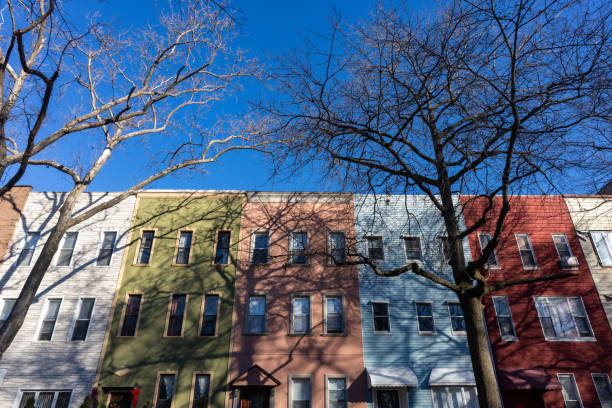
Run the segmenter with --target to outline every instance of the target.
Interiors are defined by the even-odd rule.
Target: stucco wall
[[[100,213],[70,230],[79,232],[71,267],[51,266],[45,276],[34,301],[18,334],[0,362],[0,369],[6,370],[4,381],[0,388],[0,407],[12,407],[20,389],[71,389],[73,393],[71,406],[78,406],[91,390],[105,333],[109,313],[126,242],[127,231],[136,199],[132,196],[114,207]],[[0,297],[5,298],[16,298],[31,268],[26,266],[16,267],[15,264],[24,245],[24,239],[26,231],[40,231],[41,235],[32,263],[36,259],[57,216],[56,210],[62,202],[63,194],[50,192],[31,192],[18,225],[7,255],[7,260],[0,269]],[[79,297],[92,297],[96,299],[88,334],[85,342],[70,342],[69,337]],[[62,298],[60,309],[51,342],[36,342],[35,333],[40,321],[41,311],[47,298]],[[96,266],[99,245],[103,231],[118,231],[116,248],[109,266]],[[112,198],[115,193],[84,193],[77,205],[77,211],[99,202]]]

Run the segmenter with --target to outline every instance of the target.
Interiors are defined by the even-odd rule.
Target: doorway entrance
[[[241,389],[240,394],[240,408],[269,408],[270,394],[270,390],[268,387],[264,388],[248,388],[246,387]]]

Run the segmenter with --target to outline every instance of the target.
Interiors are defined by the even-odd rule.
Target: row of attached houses
[[[351,193],[196,191],[150,191],[144,191],[68,230],[16,338],[0,360],[0,407],[79,408],[88,396],[101,407],[210,408],[338,408],[477,407],[478,402],[461,307],[454,292],[410,272],[383,278],[366,264],[337,264],[363,253],[384,271],[415,262],[447,279],[453,279],[447,258],[444,221],[427,196],[356,195]],[[501,289],[485,297],[483,315],[504,407],[612,407],[612,197],[513,196],[500,243],[482,271],[490,283],[571,272],[576,276]],[[6,319],[55,221],[65,194],[18,187],[0,202],[0,320]],[[475,224],[489,204],[476,197],[457,196],[455,202],[462,229]],[[462,242],[466,261],[479,258],[495,227],[486,221]],[[114,193],[85,193],[74,211],[78,212],[114,197]]]

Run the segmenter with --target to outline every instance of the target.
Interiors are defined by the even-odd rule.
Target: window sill
[[[485,269],[490,270],[500,270],[502,269],[501,266],[497,265],[493,266],[485,265]]]
[[[458,332],[454,331],[451,331],[452,336],[463,337],[467,336],[467,332],[463,331]]]
[[[288,333],[287,336],[290,337],[311,337],[315,335],[311,332],[306,332],[304,333]]]
[[[541,269],[537,266],[523,266],[523,270],[533,271]]]
[[[508,342],[514,342],[518,341],[518,337],[512,336],[502,336],[501,339],[501,341]]]
[[[127,336],[117,335],[116,338],[123,339],[136,339],[137,337],[136,335],[132,336]]]
[[[216,335],[199,335],[196,337],[203,339],[213,339],[218,337],[218,334],[214,334]]]
[[[391,336],[392,334],[391,332],[375,331],[373,333],[374,336]]]
[[[173,336],[163,335],[162,338],[167,339],[180,339],[184,338],[184,335],[177,336]]]
[[[130,266],[139,267],[149,267],[152,265],[150,264],[133,264]]]
[[[188,267],[192,265],[190,263],[184,264],[180,264],[172,263],[171,266],[174,267]]]
[[[582,337],[570,338],[556,337],[554,338],[545,338],[546,341],[563,342],[593,342],[597,341],[595,337]]]
[[[427,336],[431,337],[432,336],[437,336],[437,333],[435,332],[418,332],[419,336]]]
[[[321,333],[320,336],[329,337],[345,337],[348,335],[345,333]]]
[[[243,336],[267,336],[268,333],[243,333]]]

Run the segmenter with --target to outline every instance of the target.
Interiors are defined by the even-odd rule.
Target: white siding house
[[[585,256],[592,275],[609,323],[612,329],[612,196],[592,196],[588,197],[570,197],[565,199]]]
[[[91,391],[105,334],[109,314],[122,262],[123,254],[136,198],[131,196],[119,204],[98,214],[70,230],[65,236],[30,308],[22,327],[0,362],[0,407],[18,407],[24,393],[37,399],[37,406],[62,407],[78,407]],[[53,192],[32,192],[27,201],[21,219],[18,223],[4,263],[0,266],[0,311],[6,312],[10,307],[10,301],[17,297],[57,217],[57,210],[65,194]],[[111,198],[117,193],[83,193],[77,206],[77,212]],[[35,233],[41,234],[37,242]],[[31,254],[31,262],[26,262]]]

